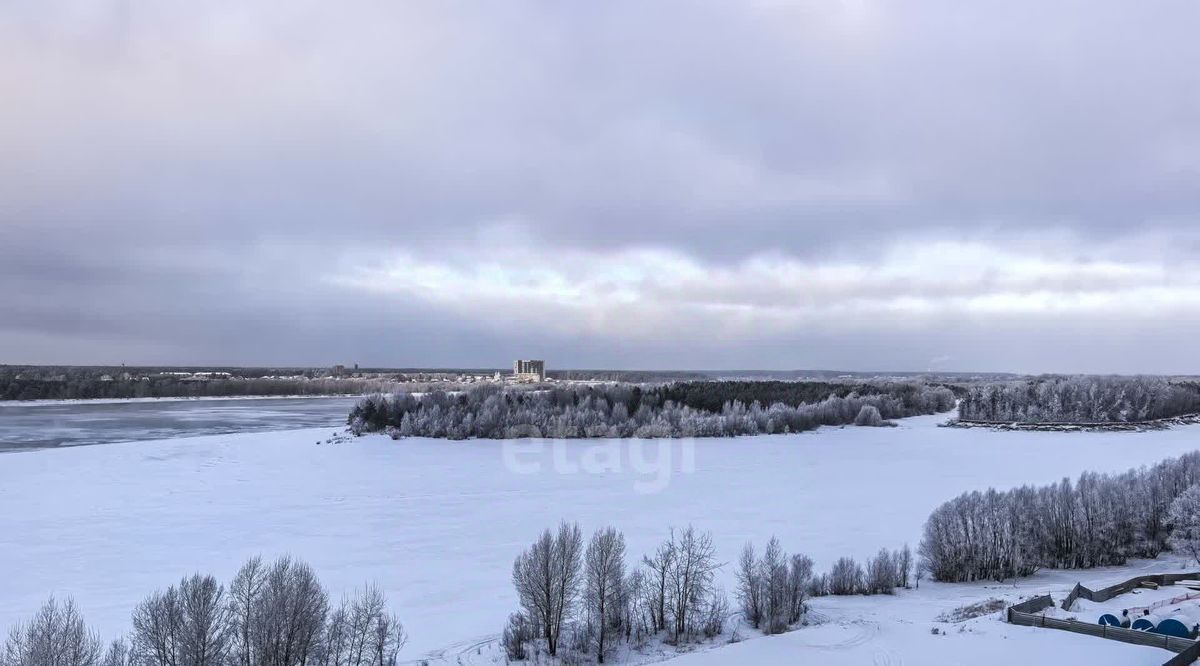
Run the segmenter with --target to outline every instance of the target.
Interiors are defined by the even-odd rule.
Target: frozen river
[[[245,432],[253,432],[343,425],[356,398],[333,397],[329,398],[288,398],[167,400],[120,402],[0,403],[0,451],[122,442]]]
[[[732,595],[736,560],[745,541],[762,545],[775,534],[789,552],[804,552],[825,572],[842,555],[864,560],[883,547],[917,546],[925,519],[937,505],[965,491],[1049,483],[1084,471],[1119,472],[1196,449],[1200,425],[1140,433],[1011,432],[937,427],[948,414],[902,419],[896,428],[826,428],[803,434],[696,440],[525,441],[404,439],[370,436],[329,443],[331,428],[186,437],[121,444],[41,449],[0,456],[0,571],[21,573],[0,578],[0,635],[51,595],[73,598],[103,638],[129,631],[131,611],[144,596],[195,572],[211,573],[227,583],[247,557],[291,554],[312,564],[334,599],[370,581],[379,584],[412,636],[401,658],[438,664],[476,658],[476,649],[491,643],[518,602],[511,583],[512,560],[544,529],[564,520],[579,522],[585,534],[609,524],[624,532],[631,565],[656,548],[672,528],[693,525],[712,534],[722,568],[716,581]],[[849,603],[856,617],[795,639],[810,645],[845,646],[847,657],[791,642],[788,663],[997,663],[976,656],[1027,639],[1050,651],[1071,639],[1013,627],[988,619],[977,628],[993,638],[980,644],[975,633],[956,633],[931,649],[930,623],[940,613],[996,595],[1044,593],[1049,582],[1038,578],[1024,588],[966,585],[934,596],[931,584],[900,609],[878,599],[820,600],[817,609],[833,619]],[[1103,664],[1161,663],[1167,658],[1148,648],[1150,660],[1124,659],[1122,645],[1081,636],[1072,645],[1116,655]],[[302,401],[295,412],[277,411],[270,402],[223,403],[206,407],[274,412],[276,421],[312,413],[322,401]],[[1107,585],[1089,572],[1066,572],[1052,584],[1056,595],[1079,581]],[[769,662],[735,650],[724,663]],[[484,649],[479,664],[503,657]]]

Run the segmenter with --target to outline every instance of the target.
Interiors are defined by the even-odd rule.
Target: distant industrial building
[[[545,362],[542,360],[516,360],[514,363],[514,378],[519,381],[545,381]]]

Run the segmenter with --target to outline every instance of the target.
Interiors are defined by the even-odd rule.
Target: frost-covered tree
[[[764,616],[763,607],[763,599],[765,592],[765,586],[760,563],[756,557],[753,544],[748,542],[744,547],[741,553],[736,574],[737,582],[737,596],[744,618],[752,627],[760,628]]]
[[[983,384],[971,388],[960,402],[960,417],[965,420],[1037,423],[1123,423],[1165,418],[1200,412],[1200,387],[1192,383],[1170,381],[1159,377],[1046,376],[1015,382]]]
[[[669,627],[672,643],[678,644],[701,632],[701,612],[717,593],[713,585],[713,578],[720,565],[715,558],[715,547],[710,533],[698,531],[690,525],[685,529],[677,533],[672,529],[670,540],[674,554],[667,576],[667,603],[672,621]]]
[[[836,561],[828,576],[828,585],[829,593],[835,595],[851,595],[858,594],[864,590],[864,573],[860,565],[851,558],[843,557]]]
[[[0,652],[0,666],[100,666],[103,648],[100,639],[86,625],[76,605],[70,598],[60,603],[52,596],[32,618],[13,627]]]
[[[788,578],[789,624],[793,624],[802,620],[807,610],[806,603],[813,575],[813,561],[808,556],[796,553],[791,556]]]
[[[178,586],[170,586],[165,591],[155,592],[137,606],[133,614],[133,646],[139,662],[156,666],[219,666],[224,664],[230,649],[232,635],[224,589],[213,577],[196,574],[181,580]]]
[[[864,426],[877,427],[885,425],[884,420],[877,406],[869,405],[863,405],[853,423],[857,426]]]
[[[743,549],[737,574],[737,596],[742,608],[743,615],[750,624],[768,634],[780,633],[801,620],[806,609],[805,603],[810,591],[812,576],[812,560],[806,556],[799,554],[788,557],[777,538],[771,537],[761,559],[756,559],[753,545],[749,543]]]
[[[251,660],[253,664],[268,666],[295,666],[317,660],[323,648],[324,629],[329,612],[329,595],[307,563],[286,556],[277,560],[267,568],[260,587],[250,606],[250,617],[240,620],[249,624],[251,641]]]
[[[1169,542],[1172,548],[1177,551],[1185,554],[1200,563],[1200,484],[1189,486],[1171,503],[1167,521],[1173,527]]]
[[[891,553],[886,548],[880,550],[874,558],[868,560],[865,571],[864,591],[869,594],[893,594],[895,589],[900,584],[896,574],[897,570]]]
[[[124,638],[118,638],[110,642],[100,662],[100,666],[137,666],[136,656]]]
[[[385,596],[379,588],[373,585],[367,585],[353,596],[343,599],[339,607],[330,614],[325,633],[321,662],[322,666],[395,666],[398,653],[407,641],[405,629],[397,616],[388,612]]]
[[[523,613],[511,613],[501,637],[501,641],[508,659],[514,661],[522,661],[528,657],[528,645],[538,634],[535,624]]]
[[[1114,475],[1085,472],[1075,481],[1068,479],[1043,487],[1024,486],[1001,492],[991,489],[966,493],[937,507],[927,520],[919,550],[921,566],[935,580],[953,582],[979,580],[1000,580],[1035,573],[1040,567],[1081,568],[1122,564],[1130,557],[1155,557],[1168,543],[1171,502],[1200,480],[1200,451],[1144,468]]]
[[[533,545],[515,560],[513,570],[513,582],[525,612],[541,630],[551,656],[556,655],[564,622],[573,612],[578,596],[581,576],[580,565],[583,549],[581,532],[577,524],[562,522],[556,534],[547,529]]]
[[[588,545],[584,560],[585,593],[584,598],[591,634],[595,636],[595,647],[598,663],[604,663],[606,649],[610,647],[606,640],[611,633],[619,633],[625,616],[623,585],[625,581],[625,542],[623,534],[610,526],[594,533]]]
[[[913,554],[908,544],[905,544],[903,548],[895,553],[893,558],[896,568],[896,575],[898,586],[907,589],[910,585],[910,577],[913,567]]]
[[[522,389],[480,386],[456,394],[434,391],[419,395],[402,394],[369,396],[357,403],[348,420],[354,433],[387,431],[394,437],[419,436],[456,439],[473,438],[553,437],[557,438],[614,437],[708,437],[799,432],[825,425],[851,424],[860,414],[872,424],[878,412],[880,425],[887,419],[946,411],[954,406],[954,395],[948,388],[908,383],[865,385],[857,388],[878,393],[837,392],[820,397],[796,396],[787,387],[794,383],[705,382],[685,390],[671,384],[644,388],[619,385],[558,388],[533,392]],[[748,403],[737,399],[718,400],[722,396],[762,396]],[[811,398],[812,402],[795,402],[796,397]]]

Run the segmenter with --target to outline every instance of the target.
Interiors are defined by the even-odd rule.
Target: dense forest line
[[[1020,423],[1120,423],[1139,422],[1200,413],[1200,386],[1193,382],[1171,381],[1160,377],[1046,376],[1022,381],[976,385],[965,391],[960,406],[960,418],[965,421]]]
[[[882,395],[900,398],[904,409],[923,413],[927,399],[925,391],[930,387],[943,386],[951,392],[965,395],[966,391],[953,385],[925,384],[918,382],[887,382],[871,381],[859,382],[785,381],[770,380],[766,381],[695,381],[674,383],[655,388],[655,400],[659,405],[668,401],[684,406],[716,413],[721,411],[726,403],[735,402],[750,405],[756,402],[764,406],[780,403],[792,407],[819,402],[831,396],[843,398],[853,393],[861,396]]]
[[[793,393],[785,382],[764,382],[760,389],[751,382],[709,382],[701,384],[642,386],[620,384],[523,391],[491,385],[475,387],[455,394],[439,391],[422,394],[375,395],[362,399],[347,418],[355,433],[387,431],[395,437],[415,436],[452,439],[481,438],[501,439],[527,437],[578,438],[712,437],[800,432],[824,425],[884,425],[882,420],[948,411],[955,405],[954,393],[944,387],[905,383],[858,385],[876,392],[860,396],[853,386],[831,391],[814,402],[784,403],[811,389],[799,388]],[[759,395],[772,401],[743,403],[736,396]]]
[[[1124,564],[1129,557],[1155,558],[1172,544],[1172,533],[1181,522],[1172,516],[1172,505],[1200,480],[1200,451],[1116,475],[1085,472],[1074,483],[1069,479],[1041,487],[1024,486],[1006,491],[968,492],[936,508],[926,523],[919,551],[932,578],[941,581],[1003,580],[1010,577],[1031,575],[1041,568],[1084,568]],[[1200,506],[1188,513],[1187,520],[1200,520]]]

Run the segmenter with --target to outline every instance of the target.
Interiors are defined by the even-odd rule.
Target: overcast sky
[[[798,368],[1200,373],[1200,4],[1194,2],[962,0],[678,2],[406,2],[354,0],[5,0],[0,18],[0,363],[259,364],[503,367],[516,357],[546,358],[550,368]]]

